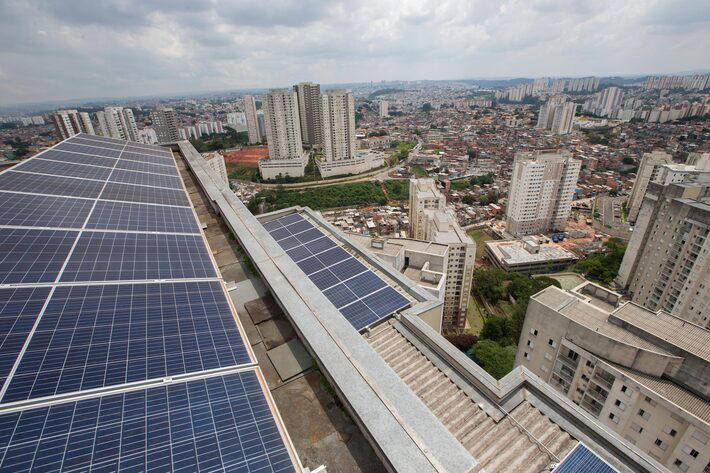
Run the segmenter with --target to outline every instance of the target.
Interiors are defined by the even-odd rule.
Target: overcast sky
[[[450,79],[479,77],[565,75],[601,75],[683,71],[710,68],[710,1],[593,0],[431,1],[384,0],[338,2],[331,0],[228,0],[0,0],[0,104],[75,98],[135,96],[288,85],[305,79],[325,83],[378,80]]]

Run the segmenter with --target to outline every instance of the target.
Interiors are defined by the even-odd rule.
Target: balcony
[[[612,386],[615,379],[612,375],[603,375],[598,371],[593,374],[592,380],[600,386],[606,389],[607,391],[610,390]]]
[[[586,395],[590,396],[601,404],[603,405],[606,401],[606,396],[605,396],[601,393],[593,389],[589,389],[586,391]]]

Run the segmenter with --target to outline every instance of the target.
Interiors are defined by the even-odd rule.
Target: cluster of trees
[[[384,130],[381,130],[377,131],[370,132],[366,135],[369,137],[377,137],[386,136],[387,134],[388,133]]]
[[[454,190],[463,190],[468,188],[472,188],[477,185],[480,186],[493,184],[494,182],[495,175],[491,173],[485,175],[479,176],[474,176],[467,180],[466,179],[456,180],[451,182],[451,188]]]
[[[380,185],[375,182],[359,182],[316,187],[297,190],[286,190],[282,188],[263,190],[256,194],[248,204],[248,208],[254,213],[260,201],[264,201],[268,205],[270,210],[277,210],[293,206],[307,206],[316,210],[327,208],[350,206],[382,205],[386,204],[387,200]]]
[[[520,336],[530,296],[551,285],[560,286],[560,282],[545,276],[536,278],[520,273],[508,273],[496,268],[487,269],[482,268],[474,270],[473,281],[474,294],[492,304],[512,298],[516,301],[510,317],[502,317],[494,315],[487,316],[477,342],[465,352],[490,374],[499,379],[512,370],[516,351],[516,343]]]
[[[394,88],[385,88],[383,89],[379,89],[375,91],[372,92],[369,96],[370,99],[373,99],[379,96],[384,95],[400,92],[402,91],[402,89]]]
[[[395,155],[398,161],[401,161],[408,158],[410,150],[416,146],[416,142],[410,140],[408,141],[400,141],[395,144],[396,150]]]
[[[498,203],[498,195],[494,193],[492,194],[488,194],[482,195],[477,197],[472,195],[467,195],[462,198],[462,203],[468,205],[472,205],[477,202],[481,205],[485,206],[491,203]]]
[[[29,153],[29,147],[30,143],[22,141],[18,136],[14,138],[5,140],[4,143],[11,146],[13,149],[13,154],[15,158],[21,158],[25,156]]]
[[[407,200],[409,196],[409,180],[388,180],[384,182],[388,197],[392,200]]]
[[[201,153],[232,148],[238,146],[244,146],[248,144],[248,132],[238,132],[231,128],[226,128],[226,133],[222,134],[214,133],[202,138],[189,140],[197,151]]]
[[[604,243],[604,251],[591,255],[577,263],[572,267],[573,271],[583,274],[588,279],[608,285],[612,283],[617,274],[623,258],[626,247],[625,243],[619,238],[611,238]]]

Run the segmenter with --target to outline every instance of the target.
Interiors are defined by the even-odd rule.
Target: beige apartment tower
[[[242,107],[245,114],[246,120],[249,144],[257,144],[262,142],[262,137],[260,132],[256,107],[254,96],[249,95],[245,95],[242,100]]]
[[[320,84],[308,82],[303,82],[293,86],[293,89],[297,96],[302,139],[303,144],[311,146],[321,145],[322,141],[322,126],[321,95]]]
[[[652,310],[661,310],[706,328],[710,328],[710,178],[706,172],[693,176],[705,182],[673,183],[665,186],[654,182],[649,183],[636,221],[636,225],[624,256],[616,281],[618,285],[626,290],[633,301]]]
[[[322,96],[321,100],[322,120],[322,139],[323,157],[326,162],[336,161],[351,160],[355,157],[356,142],[355,133],[355,121],[354,98],[352,92],[348,90],[328,90]]]
[[[629,199],[628,206],[629,212],[628,219],[632,222],[636,221],[649,182],[654,181],[661,165],[672,163],[672,157],[667,153],[660,151],[654,151],[650,153],[645,153],[642,157],[637,173],[636,179]]]
[[[434,179],[411,179],[410,184],[410,238],[448,245],[448,251],[442,327],[444,331],[464,329],[466,320],[466,314],[470,297],[472,276],[475,262],[476,244],[459,225],[453,212],[447,209],[445,196],[438,190]]]
[[[593,283],[585,282],[568,291],[551,286],[530,297],[514,365],[526,367],[627,442],[665,466],[670,472],[707,473],[710,462],[710,388],[708,382],[710,371],[710,331],[662,311],[655,312],[631,302],[620,303],[620,295]]]
[[[176,114],[174,108],[160,108],[151,112],[151,118],[159,143],[166,143],[178,141],[181,139],[178,128],[178,124]]]
[[[259,161],[259,169],[263,179],[273,179],[281,176],[300,177],[304,175],[304,169],[307,162],[303,149],[297,98],[296,92],[286,89],[273,89],[264,96],[264,114],[269,152],[269,157]]]
[[[76,110],[58,110],[51,115],[58,137],[63,140],[80,133],[95,134],[94,128],[88,113],[86,112],[79,112]]]
[[[564,230],[571,210],[571,205],[581,165],[580,161],[572,158],[571,153],[564,151],[534,151],[517,153],[514,159],[510,189],[507,206],[507,232],[517,237],[533,234]]]
[[[97,112],[97,117],[102,134],[109,137],[130,141],[139,142],[139,135],[137,125],[131,108],[115,107],[105,107],[104,112]]]

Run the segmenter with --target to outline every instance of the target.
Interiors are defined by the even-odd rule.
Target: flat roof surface
[[[554,243],[539,244],[539,253],[531,253],[525,249],[525,242],[522,240],[513,240],[499,241],[489,240],[484,243],[492,252],[497,259],[504,262],[508,265],[514,265],[534,263],[542,263],[550,261],[556,261],[578,259],[575,254]]]

